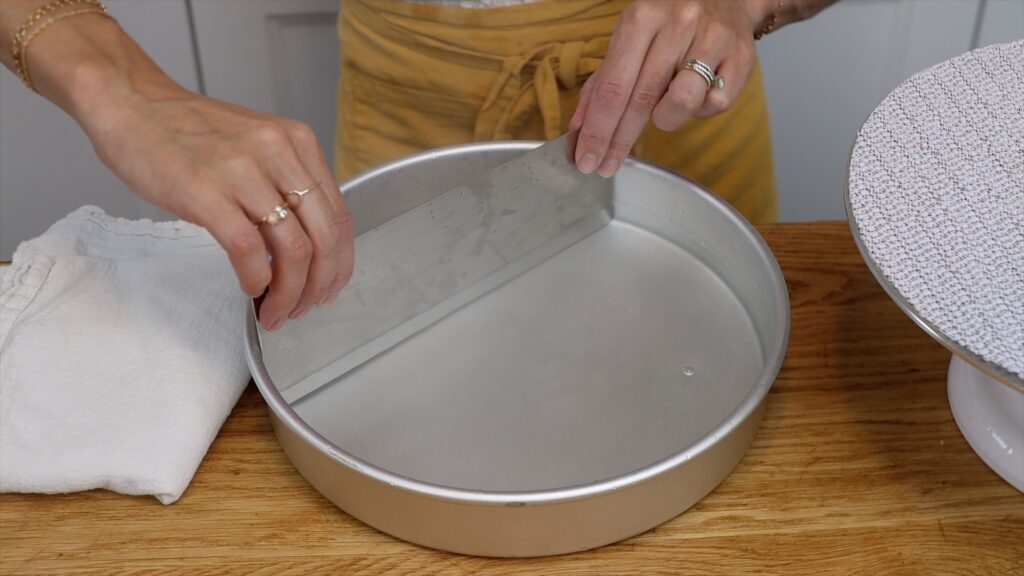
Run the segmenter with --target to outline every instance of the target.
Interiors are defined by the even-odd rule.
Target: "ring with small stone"
[[[276,206],[256,223],[257,226],[261,224],[268,224],[272,226],[287,218],[289,211],[286,204],[281,204]]]
[[[295,207],[299,205],[306,194],[321,187],[322,183],[323,182],[319,181],[313,185],[305,189],[288,191],[285,195],[286,200],[290,206]]]

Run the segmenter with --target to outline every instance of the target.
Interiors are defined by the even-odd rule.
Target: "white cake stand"
[[[947,376],[947,390],[951,411],[960,430],[972,448],[991,469],[1019,491],[1024,492],[1024,388],[1016,377],[1001,367],[981,359],[940,332],[910,305],[882,273],[864,246],[855,219],[850,220],[855,241],[868,266],[882,287],[900,308],[925,331],[953,353]],[[853,214],[847,206],[848,214]]]
[[[981,459],[1001,477],[1018,490],[1024,493],[1024,388],[1017,377],[1003,368],[981,359],[956,342],[948,338],[914,309],[879,269],[864,245],[855,219],[851,216],[850,221],[855,241],[866,263],[882,287],[899,307],[924,330],[953,353],[947,376],[947,391],[952,413],[962,434]],[[848,204],[847,213],[852,214]]]
[[[852,149],[846,192],[846,209],[855,241],[870,270],[895,303],[926,332],[953,353],[946,382],[951,411],[963,435],[984,462],[1017,490],[1024,492],[1024,232],[1024,115],[1024,44],[1023,40],[974,50],[915,75],[891,93],[866,120]]]
[[[1013,385],[1003,383],[975,368],[955,354],[949,366],[947,391],[952,413],[963,435],[971,446],[988,466],[1019,491],[1024,492],[1024,391]]]
[[[996,473],[1019,491],[1024,492],[1024,385],[1019,378],[1002,367],[982,359],[960,344],[949,338],[919,313],[912,306],[884,275],[864,245],[860,230],[853,215],[847,193],[847,212],[855,242],[868,267],[892,300],[927,333],[953,353],[947,376],[947,391],[952,413],[962,434],[981,459]]]

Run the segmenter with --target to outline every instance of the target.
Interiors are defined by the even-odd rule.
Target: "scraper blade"
[[[273,381],[289,403],[306,396],[607,225],[612,217],[612,180],[580,173],[572,160],[577,132],[572,132],[529,151],[483,175],[438,196],[356,237],[355,269],[352,280],[332,305],[289,323],[276,332],[259,331],[263,361]]]

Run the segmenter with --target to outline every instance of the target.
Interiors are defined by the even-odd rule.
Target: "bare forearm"
[[[312,129],[300,122],[278,118],[189,92],[168,77],[94,0],[0,0],[0,58],[7,67],[22,73],[36,90],[75,118],[88,135],[99,158],[139,196],[209,230],[227,252],[244,291],[252,296],[267,292],[260,308],[260,322],[270,330],[316,306],[330,304],[352,273],[352,221]],[[282,192],[299,189],[310,191],[310,197],[295,203],[283,200]],[[14,56],[10,39],[26,21],[25,34],[18,37],[19,57]],[[263,217],[282,212],[296,215],[278,224]]]
[[[0,43],[0,61],[9,69],[14,70],[14,64],[10,40],[20,24],[26,21],[35,10],[45,4],[45,0],[4,0],[0,5]]]
[[[117,100],[139,92],[172,94],[181,91],[117,24],[114,20],[95,13],[83,13],[60,21],[41,30],[28,45],[24,57],[34,86],[39,93],[62,108],[82,124],[88,132],[97,116],[102,117],[105,109],[118,107]],[[17,29],[46,0],[4,0],[0,6],[0,62],[13,71],[15,67],[10,40]]]

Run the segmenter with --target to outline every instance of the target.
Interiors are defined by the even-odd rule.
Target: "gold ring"
[[[289,212],[286,204],[281,204],[276,206],[267,214],[260,219],[256,224],[257,226],[261,224],[268,224],[272,226],[287,218]]]
[[[293,208],[298,206],[301,202],[304,196],[310,192],[319,188],[323,183],[319,181],[313,185],[303,190],[293,190],[286,193],[285,196],[287,201]]]

